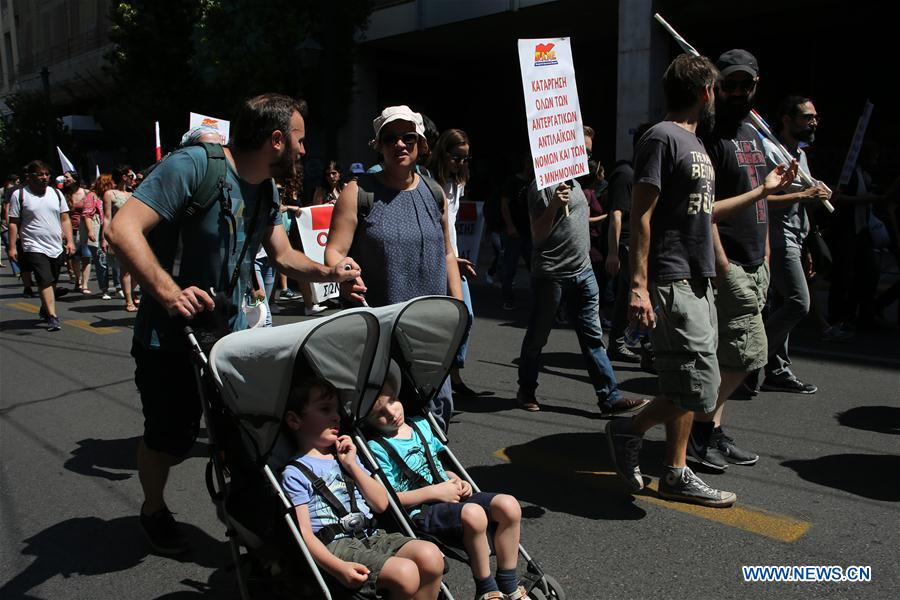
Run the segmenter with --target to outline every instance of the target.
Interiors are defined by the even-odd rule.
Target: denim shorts
[[[457,503],[444,502],[424,505],[419,513],[413,517],[413,524],[417,530],[451,542],[461,542],[463,534],[462,513],[463,507],[467,504],[477,504],[483,508],[487,516],[489,527],[493,522],[490,505],[497,493],[479,492]]]

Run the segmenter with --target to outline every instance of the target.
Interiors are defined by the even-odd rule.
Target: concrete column
[[[354,162],[362,162],[366,168],[375,163],[375,154],[368,146],[368,142],[374,137],[372,122],[380,109],[378,102],[376,71],[371,49],[363,47],[357,55],[354,70],[353,95],[349,109],[348,118],[341,129],[338,140],[339,158],[347,176],[349,176],[349,165]]]
[[[661,119],[663,109],[661,79],[666,65],[667,51],[666,39],[653,18],[653,0],[619,0],[618,27],[618,71],[616,143],[616,157],[620,159],[632,157],[632,134],[636,127],[643,122]]]

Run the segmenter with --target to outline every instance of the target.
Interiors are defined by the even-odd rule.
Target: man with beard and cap
[[[789,348],[789,334],[810,310],[810,296],[804,267],[801,260],[802,248],[810,229],[805,204],[830,198],[830,191],[822,184],[809,188],[797,177],[782,194],[769,196],[771,261],[770,310],[765,322],[766,335],[768,339],[768,361],[765,369],[766,375],[762,386],[762,390],[807,394],[816,393],[817,386],[799,380],[790,368]],[[809,171],[806,155],[800,144],[812,144],[819,118],[811,99],[800,96],[787,96],[779,106],[776,121],[779,130],[777,134],[782,144],[800,164],[800,168]],[[764,143],[767,163],[770,167],[781,161],[775,146],[766,139]],[[751,381],[749,387],[755,391],[755,382]]]
[[[721,422],[725,402],[749,373],[764,366],[767,361],[767,346],[762,311],[766,301],[769,277],[768,215],[766,197],[791,183],[797,168],[768,171],[762,139],[756,129],[745,120],[750,112],[759,76],[757,59],[745,50],[735,49],[723,53],[716,62],[720,74],[715,93],[715,127],[703,140],[716,173],[715,200],[713,207],[713,233],[717,275],[716,304],[719,337],[717,356],[721,377],[715,411],[695,415],[688,447],[688,459],[721,473],[729,464],[752,465],[758,461],[758,454],[740,448],[722,430]]]
[[[195,328],[206,329],[202,323],[214,322],[217,335],[246,328],[247,318],[241,304],[253,271],[253,258],[262,244],[271,260],[291,278],[308,281],[349,281],[361,275],[357,264],[349,257],[330,268],[313,261],[290,245],[280,219],[277,194],[272,178],[293,176],[304,153],[306,103],[280,94],[265,94],[244,100],[233,123],[233,141],[221,158],[209,158],[204,148],[195,146],[177,150],[156,167],[112,221],[105,235],[125,267],[147,292],[136,317],[132,353],[136,364],[135,381],[140,393],[144,419],[144,430],[137,461],[144,498],[139,520],[152,548],[160,554],[181,554],[189,548],[164,500],[164,490],[169,471],[190,450],[198,434],[201,409],[188,346],[182,329],[186,321],[195,322]],[[215,202],[191,215],[191,199],[199,189],[211,160],[226,160],[226,176]]]
[[[717,327],[711,280],[716,275],[712,236],[712,209],[716,173],[697,132],[710,129],[714,121],[714,87],[719,72],[707,58],[681,54],[673,60],[662,78],[668,113],[665,120],[651,127],[641,138],[635,151],[631,222],[631,249],[632,279],[629,300],[629,320],[632,326],[649,332],[656,356],[660,394],[635,417],[611,420],[606,427],[607,443],[616,469],[633,492],[645,487],[638,462],[644,434],[654,425],[666,425],[665,463],[658,489],[661,497],[713,507],[729,507],[736,501],[735,493],[711,488],[686,466],[686,450],[695,412],[706,413],[714,411],[720,376],[716,357]]]

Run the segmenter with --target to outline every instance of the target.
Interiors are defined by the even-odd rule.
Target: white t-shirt
[[[456,181],[452,180],[445,184],[444,190],[447,197],[448,205],[448,225],[450,233],[451,242],[454,252],[458,258],[459,254],[457,243],[456,220],[460,205],[461,198],[464,196],[465,184],[457,184]]]
[[[25,185],[12,195],[9,216],[20,219],[19,230],[23,251],[40,253],[52,258],[58,257],[63,251],[63,240],[60,219],[61,213],[68,213],[68,207],[61,192],[48,185],[43,195],[39,196],[34,194],[29,187]]]

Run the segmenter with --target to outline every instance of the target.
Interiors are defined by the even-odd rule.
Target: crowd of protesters
[[[900,260],[897,230],[898,184],[871,178],[878,148],[867,143],[849,184],[832,193],[824,184],[805,185],[798,171],[811,171],[805,148],[812,146],[820,119],[812,98],[788,95],[773,118],[778,140],[790,154],[790,162],[748,122],[761,69],[750,52],[732,49],[717,60],[681,55],[670,64],[662,81],[669,112],[661,123],[635,124],[633,155],[619,157],[609,170],[590,152],[599,133],[583,129],[590,170],[585,177],[538,190],[525,148],[511,156],[507,176],[491,175],[497,191],[485,203],[486,235],[493,253],[482,281],[501,290],[483,294],[507,312],[520,310],[516,281],[523,266],[529,274],[527,328],[519,350],[517,402],[522,410],[541,411],[537,390],[542,350],[554,325],[572,324],[602,416],[635,415],[609,420],[605,433],[616,469],[634,491],[645,486],[638,458],[644,434],[657,424],[666,426],[665,464],[658,490],[664,498],[716,507],[732,506],[738,496],[707,484],[686,465],[690,461],[714,472],[758,462],[758,454],[737,444],[723,429],[725,402],[734,394],[757,395],[760,390],[812,394],[818,389],[791,369],[790,334],[815,306],[812,284],[829,271],[828,308],[814,314],[822,340],[842,341],[875,322],[880,310],[897,299],[896,285],[879,297],[877,252],[892,252]],[[51,167],[37,159],[3,184],[3,240],[11,266],[27,297],[40,296],[40,315],[49,332],[61,329],[55,299],[67,291],[57,285],[64,268],[73,293],[124,302],[124,310],[137,313],[132,351],[146,422],[138,460],[144,495],[140,521],[154,548],[164,553],[180,553],[187,546],[163,498],[168,471],[196,440],[200,414],[185,348],[177,342],[172,323],[230,307],[227,331],[255,325],[247,308],[265,304],[268,326],[275,303],[303,297],[306,316],[326,310],[312,297],[312,282],[340,282],[343,306],[382,306],[424,295],[448,295],[463,301],[475,320],[472,289],[479,276],[476,264],[460,256],[455,223],[469,183],[474,141],[460,128],[439,129],[426,117],[405,105],[386,107],[372,122],[377,163],[366,171],[357,163],[346,172],[336,160],[327,161],[309,195],[304,193],[299,163],[304,154],[306,104],[274,93],[248,99],[235,117],[233,140],[215,156],[198,144],[209,131],[189,131],[182,145],[138,182],[138,172],[124,164],[87,187],[78,173],[67,171],[54,186]],[[310,206],[334,205],[323,265],[303,255],[296,217]],[[182,213],[214,160],[224,160],[229,202],[188,219]],[[469,342],[467,333],[449,377],[428,408],[447,431],[456,396],[478,396],[462,379]],[[613,361],[635,363],[658,375],[660,392],[654,399],[625,397],[619,389]],[[828,199],[839,208],[823,236],[818,203]],[[231,241],[219,232],[223,217],[244,234]],[[229,261],[240,245],[250,269]]]

